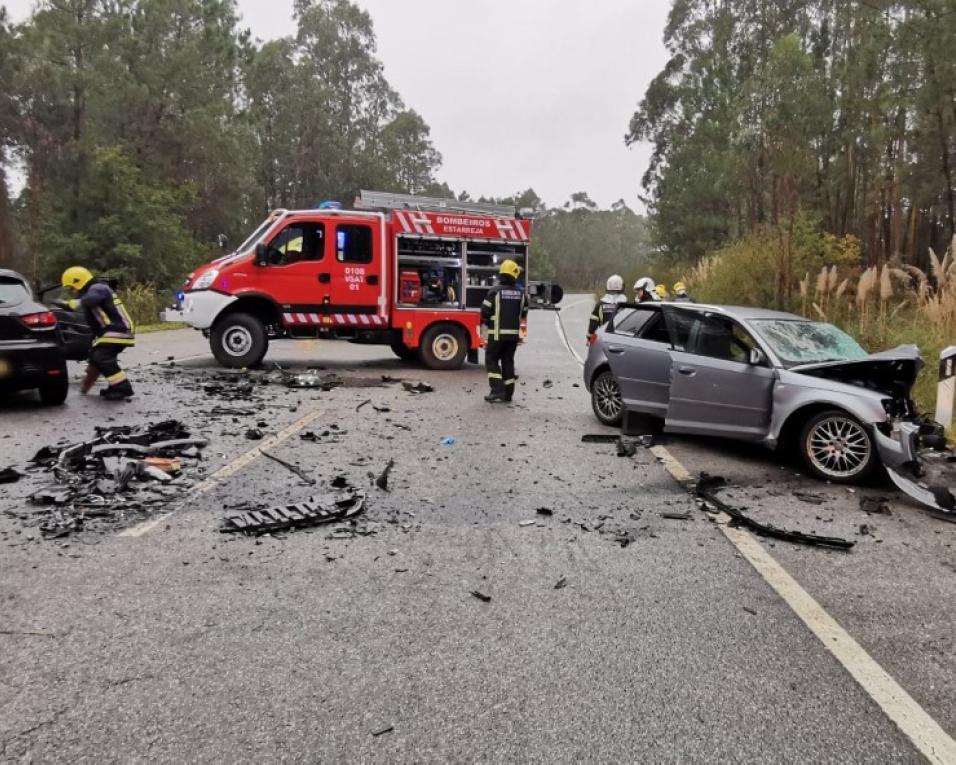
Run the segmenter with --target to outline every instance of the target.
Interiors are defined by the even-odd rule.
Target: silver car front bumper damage
[[[943,452],[921,447],[921,424],[911,422],[903,422],[895,425],[891,435],[887,436],[878,429],[874,429],[876,444],[883,464],[890,478],[897,488],[929,510],[936,517],[956,524],[956,497],[950,487],[956,483],[956,457],[950,451]]]

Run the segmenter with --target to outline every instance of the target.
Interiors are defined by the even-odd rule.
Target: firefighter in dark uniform
[[[487,330],[487,345],[485,351],[485,363],[491,391],[484,399],[490,403],[509,402],[513,399],[515,384],[514,358],[520,339],[521,322],[526,318],[528,309],[525,292],[517,286],[516,282],[521,273],[521,267],[511,259],[501,262],[499,269],[498,283],[489,290],[481,308],[481,323]]]
[[[133,390],[125,371],[118,365],[117,356],[126,348],[135,344],[134,325],[121,300],[107,284],[95,281],[91,272],[84,267],[76,266],[64,270],[61,281],[63,286],[72,290],[78,299],[69,302],[71,306],[82,308],[93,335],[87,369],[80,391],[85,394],[90,390],[101,374],[109,384],[99,392],[105,399],[116,401],[132,397]]]

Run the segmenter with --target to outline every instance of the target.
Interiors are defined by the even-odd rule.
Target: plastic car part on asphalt
[[[726,485],[726,480],[720,476],[714,476],[702,472],[695,488],[696,495],[732,518],[732,525],[745,527],[760,535],[797,543],[834,548],[848,551],[854,546],[855,542],[837,537],[829,537],[782,529],[756,521],[745,514],[739,509],[729,505],[716,496],[716,492]]]
[[[243,513],[226,517],[220,530],[224,533],[237,532],[254,535],[350,520],[365,510],[365,493],[349,488],[336,494],[313,497],[304,502]]]

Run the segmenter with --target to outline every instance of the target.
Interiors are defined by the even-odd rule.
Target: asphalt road
[[[266,360],[299,369],[315,364],[344,377],[348,385],[326,392],[262,385],[251,402],[230,402],[202,391],[218,372],[200,335],[189,330],[145,335],[125,357],[138,396],[118,406],[72,394],[64,408],[42,409],[26,396],[0,406],[0,462],[22,466],[41,445],[90,438],[96,425],[138,423],[176,417],[211,440],[202,465],[208,476],[258,445],[243,436],[250,425],[286,437],[270,450],[324,482],[341,473],[369,488],[369,506],[352,535],[325,528],[257,539],[224,535],[217,530],[228,505],[280,504],[305,498],[316,490],[261,455],[200,492],[157,524],[141,512],[58,540],[41,539],[27,496],[44,482],[40,473],[0,489],[0,759],[7,761],[391,761],[918,762],[920,753],[648,451],[618,459],[612,445],[580,443],[581,434],[604,431],[593,418],[578,365],[555,330],[555,313],[533,312],[530,339],[518,353],[518,401],[510,407],[487,406],[481,368],[438,374],[400,363],[385,349],[321,342],[277,343]],[[775,456],[719,442],[672,439],[667,447],[689,470],[722,473],[737,487],[726,493],[763,520],[858,539],[850,554],[765,542],[773,555],[948,732],[956,733],[956,674],[950,642],[956,586],[952,528],[895,499],[890,516],[867,516],[857,507],[860,493],[891,493],[883,486],[850,492],[810,481]],[[561,317],[580,353],[590,304],[572,296]],[[382,374],[433,383],[436,392],[416,395],[381,381]],[[390,458],[395,460],[388,493],[369,484]],[[809,505],[792,498],[794,488],[826,495],[825,505]],[[211,415],[213,406],[249,407],[249,415]],[[324,444],[302,441],[299,430],[330,433]],[[666,519],[660,514],[684,511],[691,520]]]

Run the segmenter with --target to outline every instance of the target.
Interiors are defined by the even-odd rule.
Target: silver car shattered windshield
[[[831,324],[810,321],[767,319],[760,319],[749,322],[773,350],[784,366],[789,367],[805,364],[864,359],[869,355],[853,338]]]

